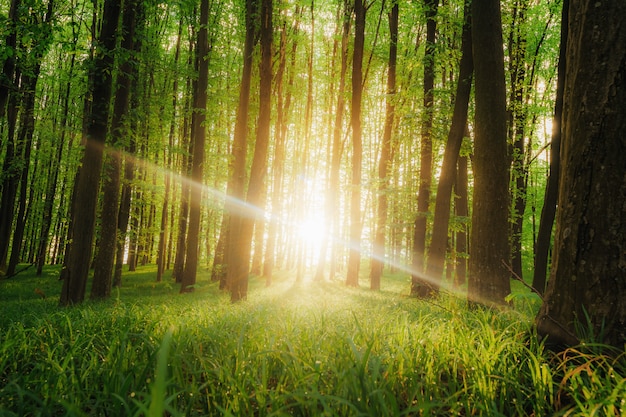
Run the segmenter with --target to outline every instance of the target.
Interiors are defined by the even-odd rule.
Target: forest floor
[[[251,278],[248,301],[233,305],[203,271],[193,293],[181,295],[167,274],[163,282],[154,282],[157,270],[152,265],[124,275],[122,288],[115,289],[111,299],[67,308],[59,307],[59,267],[45,267],[43,276],[36,278],[34,268],[0,281],[0,416],[38,415],[43,416],[183,416],[221,415],[244,416],[294,416],[512,415],[626,415],[626,354],[589,343],[557,354],[544,349],[531,328],[540,300],[518,285],[512,297],[514,307],[508,310],[468,309],[463,299],[446,293],[429,302],[407,298],[409,283],[407,275],[384,275],[380,292],[346,287],[341,281],[297,282],[289,272],[280,272],[269,289],[260,278]]]

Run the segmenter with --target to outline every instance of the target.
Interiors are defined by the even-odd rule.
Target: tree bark
[[[472,43],[470,17],[470,10],[471,4],[469,0],[465,4],[462,43],[462,54],[459,66],[459,74],[451,125],[444,153],[443,161],[437,190],[434,214],[432,237],[430,246],[425,279],[419,284],[426,287],[423,292],[438,291],[444,268],[448,241],[448,228],[450,216],[450,208],[452,192],[457,174],[457,163],[463,139],[466,129],[473,70]]]
[[[510,258],[509,223],[509,158],[507,146],[507,131],[506,98],[500,2],[496,0],[472,1],[472,21],[473,55],[475,74],[475,135],[473,164],[474,170],[474,191],[471,234],[470,239],[471,253],[469,265],[468,297],[470,301],[490,305],[500,305],[505,303],[505,298],[510,292],[510,276],[506,265]]]
[[[536,321],[539,335],[546,337],[548,344],[571,345],[583,340],[612,345],[621,350],[626,342],[626,225],[626,138],[623,133],[626,129],[626,5],[622,2],[591,5],[582,0],[570,0],[569,14],[562,132],[561,171],[555,236],[554,259],[546,293]]]
[[[424,64],[423,96],[424,113],[422,125],[420,149],[420,170],[417,206],[417,214],[414,225],[412,256],[412,272],[411,295],[421,297],[427,297],[430,290],[421,277],[424,271],[426,252],[427,219],[430,205],[430,191],[432,180],[432,166],[433,162],[432,139],[431,134],[434,116],[433,110],[434,100],[436,19],[439,0],[426,0],[425,5],[425,11],[427,23],[427,31],[425,47]]]
[[[112,52],[116,44],[116,35],[120,11],[120,3],[112,0],[106,0],[104,4],[103,20],[94,63],[93,92],[93,103],[87,126],[85,146],[80,173],[76,187],[76,201],[73,207],[80,207],[80,210],[74,210],[73,227],[70,251],[68,255],[67,274],[64,280],[60,301],[60,305],[69,305],[82,302],[84,298],[88,273],[91,259],[95,222],[97,201],[104,144],[107,134],[107,125],[112,88],[113,56]]]
[[[354,10],[355,14],[355,36],[353,52],[351,111],[352,145],[352,161],[351,184],[349,250],[348,265],[346,277],[346,286],[358,287],[360,263],[362,218],[361,199],[362,155],[363,151],[361,117],[363,81],[362,66],[364,48],[366,12],[364,0],[355,0]]]
[[[227,187],[228,198],[226,206],[229,216],[228,234],[224,270],[225,284],[220,286],[238,294],[247,294],[247,266],[243,268],[246,272],[242,274],[242,265],[236,265],[238,244],[234,236],[239,236],[243,214],[242,205],[245,199],[245,188],[248,128],[252,67],[255,41],[255,17],[258,6],[258,0],[246,0],[245,22],[246,32],[244,44],[242,77],[240,85],[239,97],[232,149],[232,164],[230,168],[230,176]]]
[[[192,291],[196,281],[198,262],[201,204],[203,185],[203,170],[205,155],[206,128],[204,124],[206,117],[209,59],[208,21],[209,9],[209,0],[202,0],[200,10],[200,27],[198,31],[196,54],[196,69],[198,73],[198,78],[194,90],[192,121],[193,144],[191,185],[189,205],[189,219],[187,235],[185,265],[181,283],[180,293]]]
[[[95,299],[102,299],[110,297],[113,280],[115,258],[118,239],[118,213],[119,209],[122,155],[119,151],[121,142],[126,134],[125,123],[129,107],[132,67],[131,58],[126,57],[120,65],[118,74],[108,146],[110,150],[106,155],[104,170],[105,175],[102,186],[103,195],[102,199],[99,247],[95,262],[90,298]],[[140,3],[133,0],[127,0],[124,4],[122,23],[122,34],[121,49],[130,54],[134,49],[136,10]]]
[[[370,269],[370,289],[375,290],[380,290],[380,280],[384,269],[385,247],[388,207],[387,191],[389,183],[388,175],[391,160],[392,134],[395,118],[396,71],[399,10],[398,0],[396,0],[389,15],[390,43],[388,65],[387,90],[385,123],[378,167],[378,178],[379,182],[375,232],[373,246],[373,254]]]
[[[267,152],[269,147],[270,125],[271,121],[272,45],[273,31],[272,14],[273,4],[272,0],[261,0],[260,29],[260,46],[261,50],[259,100],[260,106],[257,124],[255,146],[251,169],[246,201],[248,206],[255,208],[260,208],[265,177],[267,172]],[[263,217],[255,213],[247,212],[245,216],[241,216],[239,233],[235,234],[236,249],[229,258],[228,274],[232,277],[230,289],[232,302],[243,300],[247,298],[248,276],[250,266],[251,244],[255,221],[264,221]]]

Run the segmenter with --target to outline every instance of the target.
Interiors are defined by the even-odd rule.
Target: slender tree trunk
[[[375,290],[380,290],[380,281],[384,267],[386,231],[387,226],[388,204],[387,191],[389,183],[389,167],[391,160],[392,134],[395,118],[396,71],[398,31],[399,9],[398,1],[396,0],[389,15],[390,42],[388,66],[386,113],[378,170],[379,190],[376,217],[376,223],[370,272],[370,289]]]
[[[233,298],[244,297],[247,293],[247,274],[249,265],[240,265],[238,252],[240,244],[237,239],[241,232],[241,225],[245,211],[241,208],[245,197],[246,162],[247,146],[247,135],[249,115],[250,96],[253,52],[255,41],[255,17],[258,6],[258,0],[246,0],[246,33],[244,45],[244,58],[242,73],[242,80],[240,85],[239,100],[236,119],[232,151],[233,155],[233,160],[227,189],[229,198],[227,208],[230,216],[228,229],[226,265],[226,284],[221,286],[228,288],[231,292],[231,297],[237,295]]]
[[[4,117],[7,113],[7,105],[11,92],[15,92],[17,87],[15,83],[16,53],[5,57],[2,72],[0,79],[0,119]],[[11,0],[7,22],[8,32],[5,39],[5,48],[14,50],[15,52],[17,48],[18,28],[20,24],[20,18],[21,0]]]
[[[260,207],[265,175],[267,170],[267,152],[269,145],[271,114],[271,94],[272,72],[271,68],[272,50],[272,33],[273,29],[272,18],[272,0],[261,0],[260,44],[261,48],[259,100],[260,107],[257,125],[255,147],[251,170],[246,202],[254,207]],[[262,217],[251,213],[241,219],[239,234],[235,234],[238,238],[237,251],[230,253],[236,256],[229,258],[229,274],[233,272],[230,289],[231,293],[231,301],[235,302],[247,298],[248,275],[250,264],[250,249],[253,230],[255,221],[263,221]]]
[[[161,220],[159,232],[159,244],[157,254],[157,282],[161,281],[164,272],[166,268],[166,258],[167,240],[171,186],[171,173],[168,171],[165,175],[165,194],[162,207]],[[178,101],[178,76],[174,74],[174,79],[172,87],[172,120],[170,124],[168,139],[168,149],[166,159],[166,166],[168,170],[172,169],[172,154],[176,129],[176,117]],[[181,17],[176,43],[175,55],[173,63],[174,67],[178,67],[182,35],[183,21]]]
[[[457,175],[457,163],[466,127],[472,80],[473,68],[472,45],[470,11],[471,4],[469,0],[465,2],[461,60],[459,66],[459,74],[451,125],[445,149],[439,182],[437,190],[434,215],[432,237],[430,246],[425,279],[421,280],[419,295],[426,296],[432,291],[438,291],[444,268],[446,255],[446,248],[448,244],[448,228],[450,216],[450,206],[453,186]]]
[[[424,96],[423,100],[424,106],[424,119],[422,125],[420,152],[420,171],[417,209],[418,213],[415,220],[412,256],[412,273],[411,294],[415,296],[424,297],[430,292],[428,286],[423,285],[420,276],[424,271],[425,261],[427,220],[430,203],[430,191],[432,180],[432,171],[433,155],[431,134],[434,116],[434,95],[435,63],[436,19],[439,0],[428,0],[424,2],[427,22],[426,46],[424,60],[424,81],[423,86]]]
[[[19,130],[17,140],[20,145],[21,151],[19,157],[21,161],[22,168],[19,175],[18,180],[20,187],[18,203],[18,210],[16,218],[10,257],[6,273],[9,277],[13,275],[20,259],[23,246],[24,234],[27,219],[25,215],[28,197],[27,199],[29,169],[31,161],[31,152],[33,137],[35,126],[34,109],[35,101],[35,92],[40,70],[40,63],[38,62],[32,70],[32,75],[22,75],[23,91],[23,98],[22,102],[23,108],[21,116],[21,126]]]
[[[54,200],[58,183],[58,175],[61,166],[68,122],[70,103],[71,81],[69,81],[65,84],[65,90],[62,102],[62,114],[60,124],[60,130],[61,130],[54,160],[51,164],[50,176],[48,182],[42,218],[42,226],[39,241],[37,260],[37,275],[41,276],[45,261],[49,238],[50,230],[52,223],[52,216]],[[70,67],[68,73],[68,78],[72,80],[74,71],[76,54],[72,54],[70,61]],[[77,40],[75,36],[74,41],[74,45],[76,45]]]
[[[103,149],[107,133],[107,125],[112,86],[113,58],[112,52],[116,43],[116,35],[120,10],[119,2],[111,0],[105,0],[102,27],[99,39],[100,49],[96,51],[94,66],[93,103],[87,126],[87,134],[81,170],[76,187],[76,194],[77,200],[75,204],[81,210],[74,210],[72,241],[68,256],[67,275],[64,280],[60,302],[63,306],[82,302],[84,298],[92,250],[100,174],[102,163]]]
[[[362,214],[361,207],[361,193],[362,155],[363,151],[361,117],[363,81],[362,67],[365,33],[366,10],[364,0],[355,0],[355,36],[353,54],[351,112],[352,144],[352,160],[350,212],[349,251],[348,267],[346,277],[346,286],[358,287],[360,265],[361,245]]]
[[[201,202],[203,187],[203,171],[206,135],[206,128],[204,124],[206,117],[209,59],[208,23],[209,7],[209,0],[202,0],[200,12],[200,28],[198,32],[196,55],[196,68],[198,72],[198,79],[194,91],[194,100],[192,118],[193,148],[192,159],[192,180],[190,198],[189,222],[187,235],[185,267],[182,279],[180,293],[192,291],[196,281],[198,262],[199,240],[201,209]]]
[[[569,11],[569,0],[564,0],[562,7],[560,50],[559,54],[556,97],[552,127],[552,137],[550,149],[550,164],[549,173],[540,220],[535,249],[534,266],[534,272],[532,286],[537,293],[543,294],[546,287],[546,279],[553,226],[556,215],[558,191],[559,187],[560,157],[564,89],[565,85],[566,55],[567,39],[568,35],[567,26]]]
[[[27,218],[27,203],[33,201],[32,196],[33,189],[31,184],[31,198],[27,197],[28,180],[31,161],[31,151],[35,126],[35,100],[42,59],[48,51],[52,41],[52,29],[50,24],[54,7],[54,0],[49,0],[45,14],[41,20],[39,42],[29,50],[29,56],[24,58],[26,69],[21,77],[21,92],[22,96],[21,125],[17,140],[17,147],[20,151],[15,155],[21,159],[21,169],[17,179],[20,184],[20,196],[18,206],[18,211],[13,238],[12,250],[6,275],[13,275],[16,267],[22,255],[23,241]],[[39,21],[40,17],[34,15],[29,18],[35,21]],[[11,220],[5,221],[10,226]],[[4,257],[0,262],[4,262]]]
[[[472,23],[473,55],[475,71],[475,141],[473,162],[474,172],[474,190],[471,237],[471,252],[469,268],[468,296],[471,301],[488,305],[500,305],[505,303],[505,298],[510,292],[510,276],[506,265],[509,261],[510,253],[509,244],[509,158],[507,146],[506,111],[506,98],[500,2],[495,0],[472,1]]]
[[[279,220],[282,213],[282,184],[284,168],[286,123],[285,94],[283,87],[284,74],[286,69],[287,27],[286,22],[283,22],[280,39],[278,67],[276,77],[277,114],[276,119],[274,151],[272,169],[272,190],[271,195],[272,217]],[[270,222],[268,229],[268,237],[266,246],[265,257],[263,268],[263,275],[266,281],[266,286],[270,286],[272,282],[272,276],[275,263],[276,240],[278,233],[279,223],[277,220]]]
[[[525,100],[527,93],[526,56],[527,42],[523,27],[526,22],[526,1],[517,0],[513,6],[513,19],[509,42],[509,72],[510,76],[509,119],[509,135],[513,144],[511,178],[512,199],[511,244],[511,268],[517,276],[522,277],[522,231],[527,195],[528,167],[526,163],[527,155],[531,144],[526,142],[527,107]]]
[[[182,170],[184,174],[182,178],[180,204],[178,220],[178,230],[176,251],[172,275],[176,283],[181,283],[183,275],[186,250],[186,241],[189,211],[190,183],[189,177],[191,173],[191,159],[188,155],[193,154],[193,140],[186,144],[189,153],[183,155],[182,160]],[[188,137],[189,125],[189,118],[185,116],[183,122],[183,131],[181,136],[184,140]],[[188,97],[192,89],[190,80],[188,78],[186,88],[186,93]],[[194,48],[192,39],[189,43],[190,60],[192,57]],[[187,65],[192,66],[191,60]]]

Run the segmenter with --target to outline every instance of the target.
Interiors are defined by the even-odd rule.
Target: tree
[[[120,143],[127,132],[126,125],[130,96],[132,65],[129,57],[120,57],[123,61],[119,66],[119,70],[113,108],[113,112],[108,143],[111,152],[107,152],[104,167],[105,176],[102,183],[103,195],[102,200],[99,248],[95,259],[94,274],[90,297],[94,299],[110,297],[113,279],[114,265],[118,239],[118,212],[119,208],[121,167],[122,160]],[[142,14],[136,12],[142,3],[130,0],[124,4],[121,32],[121,49],[129,55],[133,49],[135,35],[136,17]]]
[[[504,304],[505,298],[510,292],[510,277],[506,265],[509,261],[509,160],[507,146],[506,105],[503,49],[500,4],[499,0],[472,1],[472,35],[473,56],[475,75],[475,133],[473,162],[474,174],[474,193],[470,242],[471,254],[469,264],[468,297],[473,302],[483,303],[487,305]]]
[[[187,233],[185,265],[181,283],[180,293],[192,291],[196,280],[198,262],[199,240],[203,175],[203,169],[205,154],[206,129],[205,125],[206,115],[209,61],[209,50],[208,30],[209,0],[202,0],[200,10],[200,18],[195,61],[195,65],[198,75],[193,94],[192,133],[193,151],[191,156],[192,160],[191,185],[189,205],[189,220]]]
[[[622,349],[626,340],[626,219],[624,212],[626,203],[626,138],[623,133],[626,127],[626,4],[621,1],[592,6],[581,0],[570,0],[568,27],[568,35],[562,127],[561,172],[555,235],[554,257],[546,294],[536,320],[538,333],[551,344],[572,345],[590,337]]]
[[[387,194],[389,169],[392,155],[392,134],[395,118],[397,48],[398,36],[399,7],[398,2],[394,1],[389,17],[390,41],[388,65],[386,111],[384,128],[378,168],[378,177],[379,183],[376,219],[376,226],[373,245],[373,253],[370,270],[370,287],[374,290],[380,289],[380,280],[384,266],[385,244],[388,208],[388,198]]]
[[[450,216],[450,205],[453,188],[457,174],[457,163],[467,125],[467,119],[473,72],[472,43],[470,17],[470,0],[465,2],[463,34],[462,39],[462,54],[459,66],[459,72],[452,120],[444,153],[440,177],[437,190],[431,242],[426,271],[426,279],[432,282],[424,281],[420,284],[432,290],[438,290],[438,284],[442,277],[445,260],[448,237],[448,228]]]
[[[420,169],[417,208],[418,213],[415,219],[412,255],[412,271],[411,294],[416,296],[423,297],[427,296],[430,291],[430,286],[419,277],[424,272],[426,243],[427,220],[430,203],[430,191],[432,179],[433,149],[431,136],[434,116],[434,92],[435,70],[435,59],[436,19],[439,0],[426,0],[425,9],[427,24],[426,45],[424,59],[423,97],[424,113],[421,130],[420,157]]]
[[[260,43],[261,49],[259,98],[260,108],[257,124],[255,145],[246,199],[247,206],[259,207],[261,202],[267,168],[267,153],[269,145],[269,140],[271,117],[271,93],[272,71],[271,67],[273,30],[272,15],[273,4],[271,0],[261,0],[260,27]],[[234,217],[239,221],[236,228],[231,227],[231,249],[228,260],[229,288],[231,292],[231,301],[235,302],[247,298],[248,275],[250,266],[250,252],[255,220],[260,221],[265,220],[253,212],[246,212]],[[254,21],[246,22],[247,32],[249,23],[253,29]]]
[[[93,66],[93,102],[87,125],[81,169],[76,185],[74,207],[79,209],[73,210],[73,230],[67,264],[67,273],[64,279],[60,302],[63,306],[83,302],[91,258],[96,216],[97,201],[104,147],[108,129],[109,108],[112,91],[113,64],[114,60],[113,53],[117,39],[117,30],[120,11],[120,3],[113,0],[106,0],[104,4],[101,30],[96,49]]]
[[[560,166],[561,128],[565,74],[567,35],[569,4],[569,0],[564,0],[562,7],[561,26],[561,35],[559,51],[559,58],[557,72],[557,86],[552,123],[552,134],[550,146],[550,166],[541,214],[534,255],[534,266],[532,288],[541,295],[545,292],[548,261],[552,237],[552,233],[556,212],[558,195]]]
[[[361,202],[361,188],[362,162],[363,154],[361,113],[362,103],[363,77],[362,69],[365,34],[366,8],[363,0],[355,0],[354,6],[355,20],[355,36],[353,53],[351,111],[352,145],[352,159],[350,213],[349,252],[348,265],[346,277],[346,285],[358,287],[358,281],[360,262],[362,217]]]

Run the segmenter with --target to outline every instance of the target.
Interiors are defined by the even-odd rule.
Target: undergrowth
[[[534,415],[624,415],[626,411],[626,355],[591,344],[556,354],[545,351],[532,331],[532,320],[539,302],[526,294],[513,297],[517,307],[508,311],[468,309],[462,300],[445,294],[430,302],[416,301],[403,294],[408,287],[405,276],[385,276],[381,292],[348,288],[339,282],[294,282],[289,273],[277,278],[273,286],[265,289],[260,279],[253,279],[248,301],[235,305],[204,275],[193,294],[178,295],[178,287],[167,278],[161,283],[154,282],[154,267],[148,267],[124,276],[124,286],[105,302],[88,302],[72,308],[58,307],[58,269],[50,268],[42,278],[27,272],[0,282],[0,415],[77,416],[203,416],[293,416]],[[47,295],[44,300],[34,288]]]

